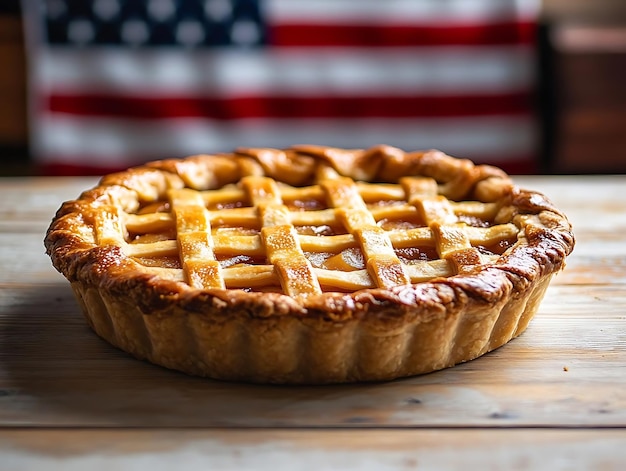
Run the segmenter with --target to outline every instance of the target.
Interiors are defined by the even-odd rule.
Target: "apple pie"
[[[575,243],[569,220],[543,194],[518,188],[503,170],[432,151],[407,152],[386,145],[360,150],[313,146],[295,146],[287,149],[243,148],[229,154],[205,155],[157,161],[103,177],[97,186],[61,206],[48,229],[44,243],[55,268],[68,279],[89,325],[101,337],[135,357],[190,374],[244,382],[313,384],[388,380],[442,369],[483,355],[522,333],[537,310],[553,274],[561,270]]]

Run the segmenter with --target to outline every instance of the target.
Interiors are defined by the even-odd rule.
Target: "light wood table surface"
[[[99,339],[86,326],[66,280],[54,270],[42,244],[45,231],[59,204],[97,183],[93,178],[0,178],[0,470],[88,470],[110,469],[157,470],[174,468],[240,470],[398,469],[565,470],[579,469],[626,470],[626,176],[516,177],[518,185],[544,192],[569,215],[578,241],[565,270],[554,279],[542,306],[526,332],[507,345],[477,360],[432,374],[385,383],[318,387],[287,387],[234,384],[191,377],[136,360]]]

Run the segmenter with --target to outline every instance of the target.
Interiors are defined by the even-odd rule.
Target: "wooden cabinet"
[[[557,173],[626,173],[626,1],[619,0],[543,0],[543,21],[547,29],[547,40],[543,45],[548,48],[548,60],[545,65],[550,68],[548,89],[553,95],[546,97],[552,109],[547,110],[553,121],[546,131],[549,144],[550,171]]]
[[[23,143],[27,136],[26,115],[26,87],[25,54],[21,22],[17,16],[0,16],[0,117],[0,142],[16,144]]]
[[[552,88],[554,96],[551,102],[556,108],[554,115],[555,122],[550,131],[556,134],[553,139],[551,170],[558,173],[626,173],[626,26],[600,25],[585,26],[573,25],[559,25],[552,31],[554,71]]]
[[[20,173],[26,173],[28,168],[27,143],[28,139],[27,120],[27,95],[26,58],[21,20],[17,14],[9,14],[1,13],[0,18],[0,175]]]

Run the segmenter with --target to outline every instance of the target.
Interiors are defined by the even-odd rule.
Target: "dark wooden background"
[[[542,0],[543,8],[540,31],[538,71],[540,76],[540,117],[542,136],[540,152],[544,173],[626,173],[626,0]],[[19,0],[1,0],[0,5],[0,175],[30,174],[27,114],[27,59],[25,51]]]

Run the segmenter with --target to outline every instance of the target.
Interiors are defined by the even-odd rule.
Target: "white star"
[[[47,17],[52,20],[60,18],[61,16],[65,14],[67,10],[67,6],[65,0],[47,0],[44,4],[45,9]]]
[[[230,36],[233,43],[241,45],[249,45],[256,44],[260,38],[260,33],[258,25],[254,21],[248,20],[240,20],[233,23]]]
[[[122,24],[121,31],[121,36],[122,40],[128,44],[133,45],[138,45],[143,43],[147,41],[149,36],[149,32],[146,25],[143,21],[131,19]]]
[[[70,22],[68,26],[67,34],[70,41],[76,44],[84,44],[88,43],[94,39],[95,33],[93,25],[89,20],[85,19],[77,19]]]
[[[120,9],[120,5],[118,0],[96,0],[93,4],[93,10],[96,15],[97,16],[104,21],[110,21],[118,15]]]
[[[147,9],[150,16],[156,21],[161,22],[165,22],[173,16],[175,12],[175,6],[173,0],[150,0],[147,5]]]
[[[201,23],[193,20],[184,20],[179,23],[176,30],[176,37],[178,42],[187,46],[193,46],[197,45],[203,41],[205,37],[204,29]]]
[[[208,19],[216,22],[220,22],[226,20],[230,18],[232,14],[232,6],[229,0],[207,0],[204,4],[205,15]]]

